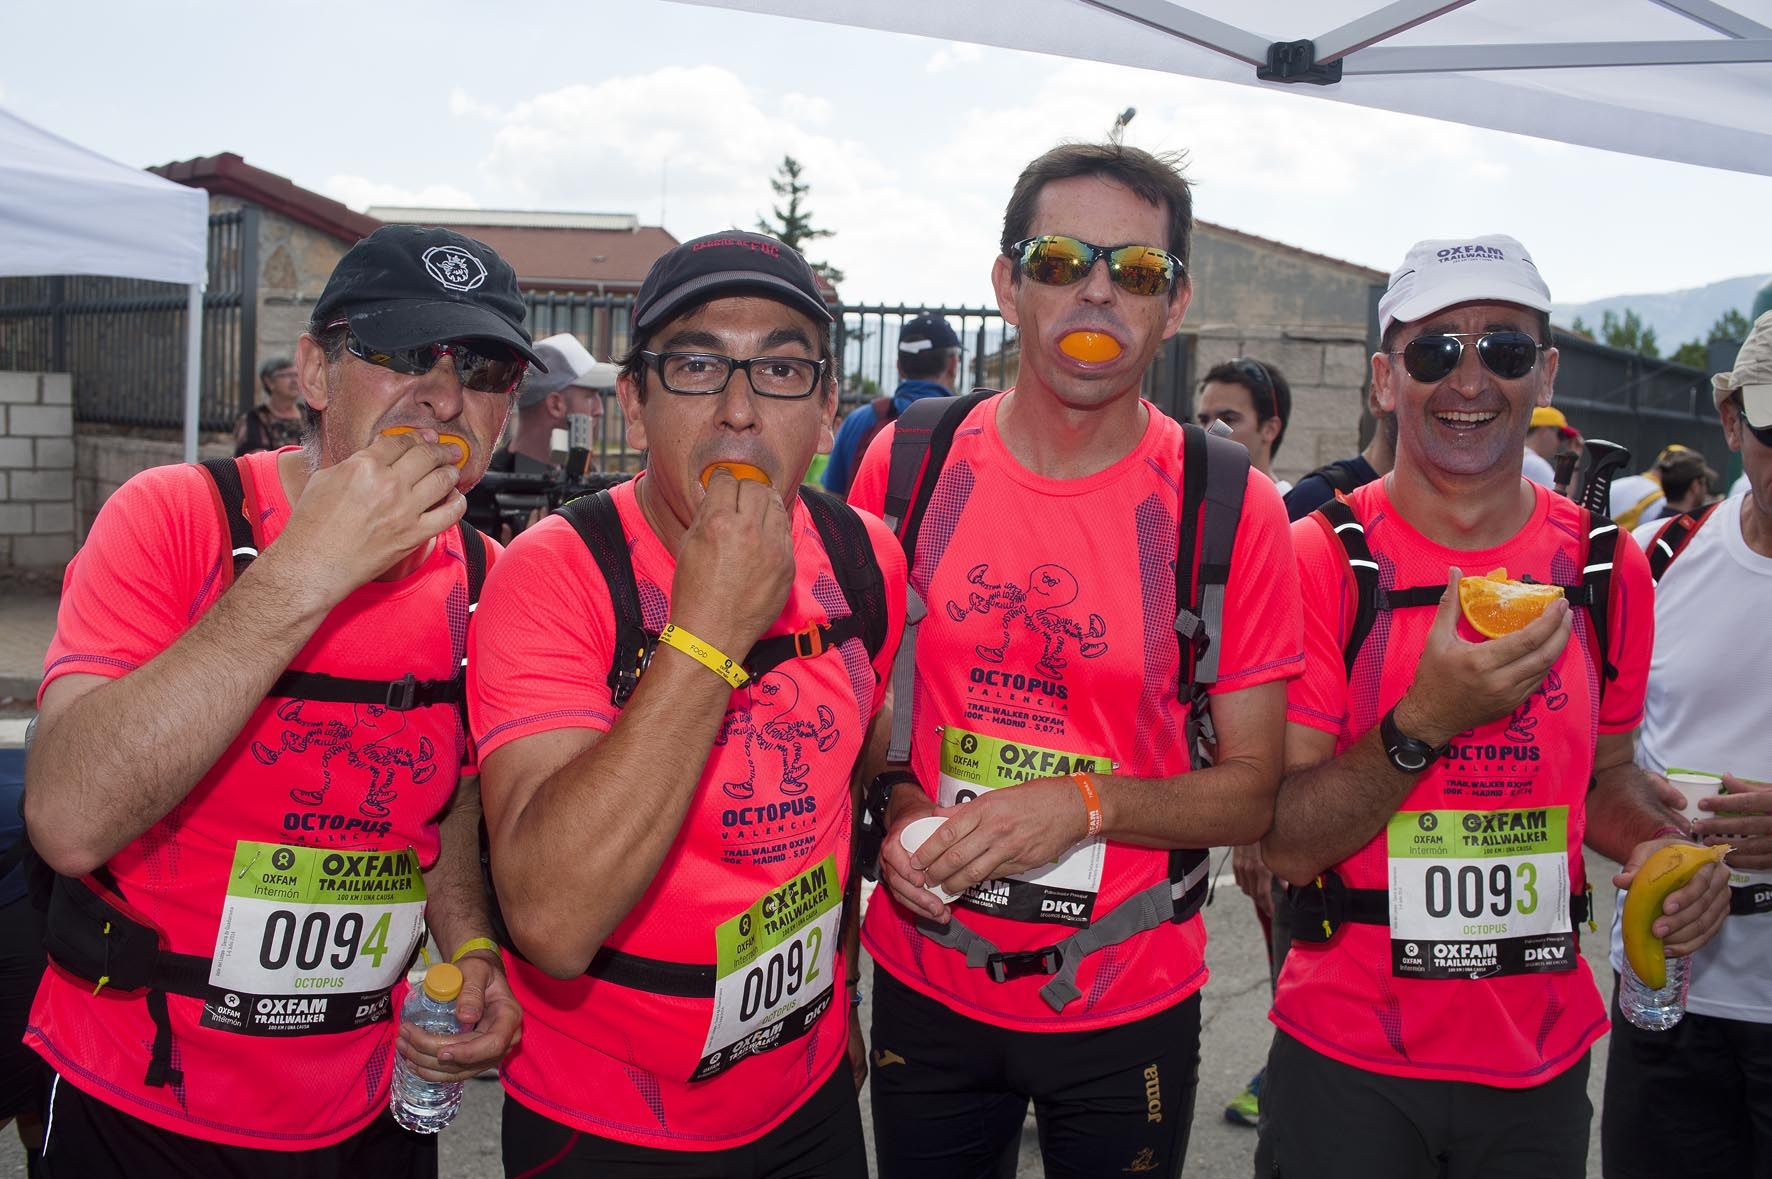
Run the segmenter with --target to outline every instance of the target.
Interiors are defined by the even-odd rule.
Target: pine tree
[[[834,231],[813,226],[811,212],[803,203],[810,186],[802,182],[802,165],[790,155],[784,155],[776,177],[769,181],[775,194],[786,201],[785,208],[779,204],[772,207],[774,222],[760,216],[756,226],[759,232],[771,235],[804,254],[810,242],[834,236]],[[844,273],[824,262],[811,262],[812,269],[833,286],[843,281]]]

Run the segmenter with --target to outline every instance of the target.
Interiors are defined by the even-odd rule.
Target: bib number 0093
[[[1439,919],[1450,917],[1455,911],[1463,918],[1474,919],[1484,916],[1503,918],[1512,914],[1531,915],[1538,907],[1537,866],[1530,862],[1521,862],[1515,867],[1505,863],[1494,863],[1486,868],[1472,863],[1452,868],[1445,864],[1432,864],[1425,873],[1425,909],[1429,917]]]

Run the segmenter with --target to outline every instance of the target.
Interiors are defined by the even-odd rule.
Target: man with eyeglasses
[[[1292,525],[1304,594],[1306,673],[1290,687],[1285,776],[1263,850],[1267,865],[1293,885],[1293,937],[1271,1013],[1276,1030],[1262,1100],[1258,1174],[1425,1178],[1456,1174],[1577,1179],[1587,1173],[1589,1049],[1607,1028],[1605,1006],[1577,943],[1576,924],[1591,917],[1582,842],[1625,865],[1613,881],[1623,887],[1646,856],[1685,829],[1631,758],[1653,638],[1652,591],[1643,554],[1610,524],[1521,476],[1519,455],[1535,409],[1550,404],[1559,354],[1549,343],[1550,294],[1526,250],[1510,236],[1417,242],[1379,301],[1382,349],[1371,358],[1374,400],[1399,420],[1394,471]],[[1566,587],[1534,621],[1478,632],[1460,612],[1460,582],[1503,567],[1502,576]],[[1656,926],[1672,954],[1688,953],[1714,932],[1727,910],[1726,873],[1713,865],[1672,897]]]
[[[402,1131],[386,1113],[396,1050],[429,1080],[462,1080],[502,1061],[522,1021],[491,938],[474,846],[480,813],[462,667],[474,595],[497,546],[460,527],[467,489],[484,469],[526,364],[534,360],[514,271],[487,246],[443,229],[381,228],[345,253],[321,294],[296,356],[308,426],[303,448],[144,471],[108,499],[67,575],[27,773],[26,822],[38,853],[59,873],[49,917],[51,957],[26,1037],[56,1072],[43,1165],[48,1176],[435,1176],[436,1139]],[[394,1023],[398,985],[426,932],[462,970],[461,1035],[438,1036]]]
[[[899,689],[894,709],[912,709],[907,758],[882,777],[885,895],[875,894],[862,936],[875,960],[872,1105],[879,1172],[886,1179],[1013,1176],[1027,1103],[1034,1101],[1048,1174],[1178,1176],[1185,1161],[1196,1087],[1204,961],[1204,847],[1252,842],[1267,828],[1280,765],[1285,679],[1301,669],[1296,577],[1280,500],[1270,479],[1248,468],[1240,449],[1167,417],[1138,395],[1146,367],[1187,311],[1191,191],[1172,160],[1120,145],[1062,145],[1025,168],[1008,203],[992,284],[1006,320],[1020,330],[1016,387],[973,404],[955,430],[920,526],[911,578],[928,611],[918,630],[913,690]],[[1200,633],[1177,590],[1211,531],[1228,541],[1224,616],[1206,627],[1218,674],[1203,696],[1216,737],[1216,765],[1194,771],[1189,748],[1198,683],[1177,627]],[[874,441],[851,495],[869,511],[885,506],[893,451],[914,438],[901,419]],[[1183,497],[1212,484],[1214,469],[1230,476],[1224,508],[1207,507],[1183,552]],[[946,820],[912,854],[902,839],[915,821]]]
[[[503,1137],[506,1172],[574,1176],[865,1176],[867,1168],[856,1095],[867,1070],[858,1021],[852,901],[853,774],[871,743],[903,617],[904,559],[882,524],[801,483],[814,453],[829,450],[837,402],[831,316],[805,258],[773,238],[734,230],[684,242],[654,263],[634,302],[632,341],[616,385],[632,446],[648,455],[638,478],[573,504],[518,536],[493,577],[474,628],[472,706],[483,758],[491,873],[514,950],[513,985],[529,1016],[522,1048],[500,1074],[507,1091]],[[847,585],[856,571],[875,588],[853,597]]]

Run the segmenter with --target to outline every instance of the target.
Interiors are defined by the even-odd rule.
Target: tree
[[[1589,339],[1593,338],[1592,330],[1588,327],[1580,316],[1576,316],[1571,324],[1569,329],[1572,333]]]
[[[1645,326],[1635,311],[1626,308],[1621,319],[1614,311],[1607,310],[1603,312],[1600,333],[1601,340],[1609,346],[1636,352],[1648,358],[1659,358],[1659,348],[1654,330]]]
[[[1747,318],[1738,310],[1732,308],[1725,311],[1713,324],[1704,340],[1694,339],[1680,346],[1671,358],[1675,362],[1702,370],[1707,369],[1709,362],[1709,344],[1727,340],[1739,341],[1744,340],[1750,328]]]
[[[804,254],[812,241],[834,236],[834,231],[814,227],[809,209],[803,203],[810,186],[801,181],[802,165],[790,155],[784,155],[776,177],[769,181],[775,194],[786,201],[786,206],[777,205],[772,208],[775,221],[760,217],[756,226],[760,232],[771,235]],[[833,286],[843,280],[844,273],[824,262],[811,262],[812,269]]]

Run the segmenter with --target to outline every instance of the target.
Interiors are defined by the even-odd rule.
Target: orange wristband
[[[1099,836],[1103,828],[1104,821],[1098,792],[1089,774],[1080,772],[1070,775],[1078,787],[1087,810],[1087,837]]]

